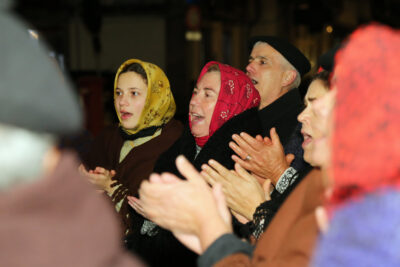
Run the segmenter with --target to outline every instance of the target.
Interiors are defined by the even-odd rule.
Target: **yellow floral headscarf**
[[[175,102],[170,87],[169,81],[162,69],[154,64],[135,59],[129,59],[120,66],[115,77],[114,86],[114,99],[116,94],[117,81],[121,71],[128,65],[133,63],[137,63],[141,65],[145,71],[147,76],[147,95],[145,104],[137,125],[134,129],[125,129],[123,130],[129,134],[135,134],[146,128],[154,126],[161,126],[167,123],[174,116],[176,109]],[[120,123],[121,119],[117,111],[117,113]]]

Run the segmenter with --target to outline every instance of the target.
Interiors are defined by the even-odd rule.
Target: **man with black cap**
[[[1,172],[0,179],[0,261],[3,266],[142,266],[123,250],[120,243],[118,222],[112,208],[78,172],[78,164],[75,153],[70,152],[61,152],[56,148],[57,136],[75,133],[82,128],[82,116],[76,96],[56,65],[48,56],[38,41],[30,38],[26,26],[7,11],[8,6],[3,0],[0,5],[0,32],[7,33],[0,43],[0,165]]]
[[[303,106],[298,88],[301,82],[301,77],[310,70],[310,64],[308,60],[298,49],[283,38],[271,36],[259,36],[251,39],[250,45],[252,49],[249,59],[249,63],[246,68],[248,74],[261,96],[261,102],[259,108],[259,116],[265,138],[254,138],[245,133],[233,136],[234,141],[229,144],[237,155],[232,156],[233,160],[252,173],[263,179],[270,179],[277,192],[283,193],[288,185],[285,178],[286,174],[294,171],[290,166],[298,170],[309,167],[303,160],[303,152],[301,147],[302,139],[298,125],[297,116],[301,111]],[[281,151],[285,148],[286,157],[279,156],[273,151]]]
[[[285,39],[271,36],[261,36],[252,38],[251,43],[252,49],[249,59],[249,63],[246,68],[248,76],[250,77],[261,96],[261,102],[259,108],[260,119],[263,125],[264,135],[268,135],[271,128],[275,127],[280,137],[282,144],[286,143],[297,123],[297,116],[302,107],[301,97],[297,89],[301,82],[301,77],[310,70],[310,64],[307,58],[295,47],[287,41]]]

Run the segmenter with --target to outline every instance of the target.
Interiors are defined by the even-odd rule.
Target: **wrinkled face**
[[[145,80],[140,75],[132,71],[130,71],[119,75],[116,89],[115,93],[114,102],[116,109],[117,113],[120,117],[122,126],[126,129],[133,129],[136,127],[145,104],[146,99],[147,95],[147,84]]]
[[[282,65],[283,56],[271,46],[265,43],[256,43],[253,48],[249,59],[249,63],[246,68],[247,74],[252,81],[255,87],[259,91],[261,98],[260,109],[268,105],[285,93],[282,89],[282,81],[285,71]]]
[[[327,136],[328,127],[326,122],[328,118],[327,117],[326,110],[324,110],[324,106],[328,108],[328,104],[324,98],[324,96],[328,94],[328,89],[325,85],[321,80],[314,80],[310,85],[308,89],[307,93],[305,97],[305,109],[300,113],[298,117],[298,121],[302,123],[302,127],[301,132],[303,136],[304,140],[302,144],[304,151],[304,160],[309,163],[313,166],[320,166],[321,162],[314,156],[317,151],[315,151],[317,147],[316,145],[318,141]],[[325,100],[321,102],[322,98]]]
[[[193,94],[189,106],[189,117],[192,126],[191,129],[192,134],[196,137],[200,137],[209,135],[209,130],[210,124],[215,106],[218,99],[219,94],[221,85],[221,81],[220,72],[214,71],[205,73],[196,86],[193,91]]]
[[[323,136],[314,140],[314,149],[311,156],[312,160],[315,164],[324,168],[329,167],[331,162],[331,145],[333,130],[333,113],[336,97],[336,90],[334,86],[331,90],[315,102],[313,107],[315,112],[317,116],[321,118],[321,123],[320,123],[314,127],[319,129]]]

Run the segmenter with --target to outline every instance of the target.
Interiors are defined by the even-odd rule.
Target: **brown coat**
[[[0,266],[60,267],[89,267],[103,267],[144,266],[122,249],[120,238],[120,229],[113,209],[109,203],[102,198],[78,171],[78,163],[74,155],[65,152],[53,173],[31,184],[20,185],[6,192],[0,192]]]
[[[315,208],[322,204],[323,189],[321,173],[319,170],[313,169],[292,192],[281,207],[268,227],[259,240],[253,252],[253,257],[249,258],[246,254],[237,253],[220,260],[215,266],[220,267],[227,266],[231,267],[238,266],[246,266],[291,267],[308,266],[318,233],[319,233],[314,214]]]
[[[112,178],[118,182],[116,183],[122,185],[113,193],[112,200],[115,204],[126,198],[127,195],[136,195],[142,181],[148,178],[153,171],[154,165],[160,154],[167,150],[181,135],[183,128],[182,124],[173,119],[163,128],[161,135],[160,135],[141,145],[132,149],[126,156],[123,161],[119,164],[120,152],[125,140],[122,138],[117,126],[110,127],[106,129],[96,138],[88,155],[85,156],[83,161],[87,169],[93,169],[98,166],[102,167],[109,170],[116,170],[116,175]],[[127,201],[123,201],[121,208],[119,212],[123,221],[125,229],[130,229],[131,222],[128,216],[130,207]]]

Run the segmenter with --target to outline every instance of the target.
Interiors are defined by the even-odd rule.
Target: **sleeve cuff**
[[[295,181],[298,175],[297,171],[292,167],[287,168],[285,171],[281,176],[276,184],[275,189],[281,194]]]
[[[243,253],[251,257],[253,250],[253,246],[246,242],[241,241],[239,238],[232,234],[224,234],[210,245],[204,253],[198,258],[197,262],[199,267],[207,267],[212,266],[222,259],[232,254],[237,253]]]

